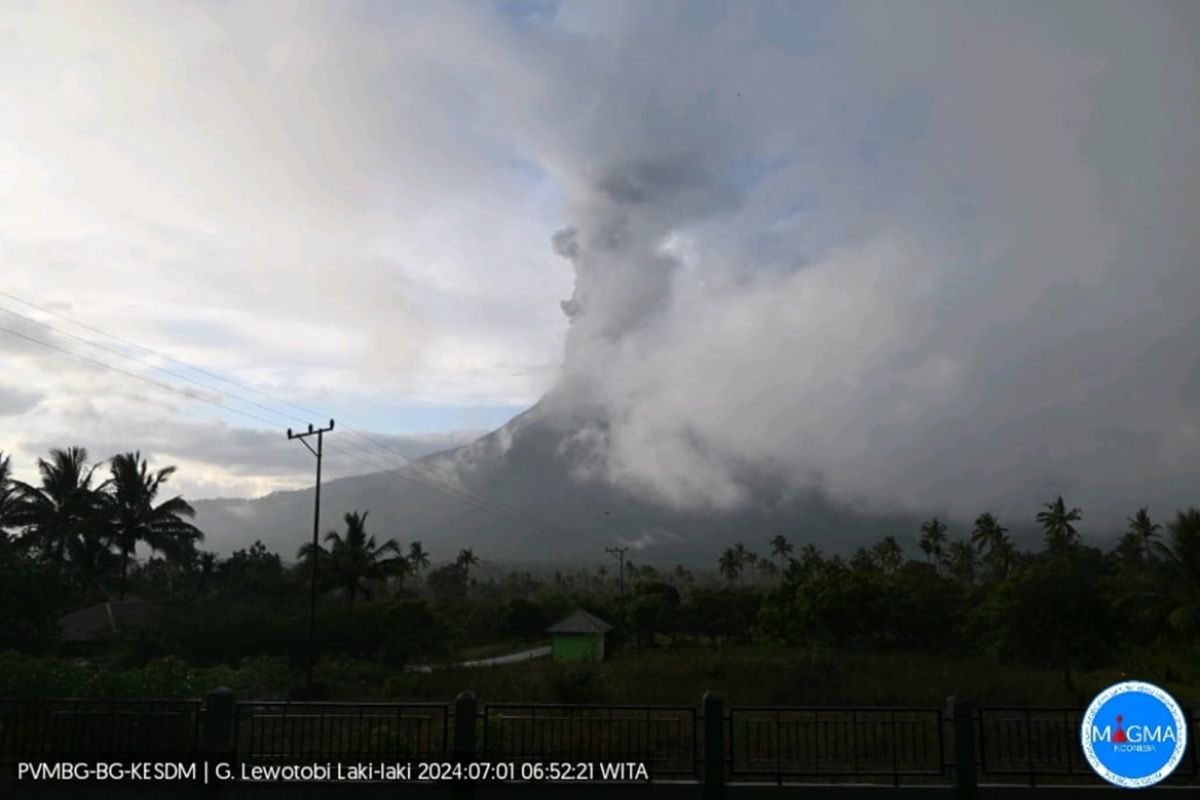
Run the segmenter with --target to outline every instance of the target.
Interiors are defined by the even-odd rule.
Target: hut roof
[[[605,633],[612,630],[612,625],[580,608],[548,628],[546,633],[579,634],[588,634]]]

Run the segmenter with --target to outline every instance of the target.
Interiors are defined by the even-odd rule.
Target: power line
[[[567,532],[557,524],[511,508],[502,503],[474,492],[460,482],[406,456],[365,434],[350,429],[345,431],[403,460],[403,466],[422,472],[443,486],[405,474],[386,457],[351,442],[346,444],[385,464],[383,470],[392,476],[486,511],[504,516],[511,521],[529,525],[543,532]],[[0,311],[38,325],[54,333],[110,353],[198,386],[223,398],[230,398],[292,421],[307,422],[301,418],[215,388],[190,377],[57,328],[41,321],[0,306]],[[80,354],[7,328],[0,327],[1,331],[85,362],[98,366],[274,427],[275,422],[188,391]],[[1,290],[1,295],[85,329],[192,370],[291,407],[308,411],[304,407],[272,396],[248,386],[184,362],[161,352],[77,321]],[[341,449],[330,447],[373,469],[380,469],[379,465],[370,463]],[[451,489],[446,483],[457,486]]]
[[[0,331],[27,341],[72,357],[84,362],[110,370],[184,396],[255,420],[270,425],[274,424],[271,420],[243,411],[226,406],[218,402],[181,388],[169,385],[153,379],[77,353],[35,338],[11,329],[0,326]]]
[[[192,365],[162,352],[91,326],[7,292],[0,291],[0,296],[6,297],[77,326],[202,374],[241,388],[276,402],[320,416],[326,415],[260,391],[255,388]],[[208,390],[294,422],[307,423],[307,420],[215,388],[196,379],[161,367],[118,350],[56,328],[41,321],[0,306],[1,311],[31,322],[58,334],[97,348],[194,384]],[[352,428],[346,428],[345,433],[393,454],[411,467],[423,472],[434,480],[458,485],[456,490],[480,503],[491,504],[544,526],[557,527],[555,523],[539,519],[533,515],[510,508],[500,502],[474,492],[460,482],[406,456],[388,445]],[[373,456],[374,452],[348,441],[349,446]],[[390,459],[383,462],[391,469]]]

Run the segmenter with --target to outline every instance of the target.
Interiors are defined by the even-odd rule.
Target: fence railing
[[[1079,732],[1084,711],[1070,708],[980,707],[977,712],[976,727],[978,769],[981,776],[993,782],[1010,782],[1017,780],[1032,787],[1042,783],[1086,783],[1099,781],[1086,761],[1079,743]],[[1184,758],[1164,785],[1200,785],[1200,712],[1191,715],[1192,728]]]
[[[698,762],[696,706],[631,706],[508,704],[490,704],[483,707],[482,756],[492,760],[634,761],[644,763],[652,776],[666,778],[695,777]]]
[[[724,706],[720,699],[707,696],[700,706],[641,706],[540,704],[479,704],[472,694],[461,695],[454,704],[416,703],[236,702],[229,690],[215,690],[203,701],[0,701],[0,779],[13,777],[15,763],[73,755],[97,757],[217,757],[249,764],[317,761],[634,761],[644,764],[652,780],[689,780],[706,783],[861,783],[958,786],[967,797],[978,784],[1015,784],[1029,786],[1102,784],[1082,757],[1078,734],[1082,711],[1068,708],[977,708],[951,698],[946,707],[846,708]],[[1200,713],[1193,709],[1187,755],[1165,785],[1200,787]]]
[[[190,755],[197,751],[204,704],[199,700],[141,701],[53,700],[49,701],[0,701],[0,763],[37,759],[63,753],[85,754],[96,757],[167,754]]]
[[[241,702],[236,704],[232,751],[241,759],[254,762],[288,762],[308,760],[391,760],[442,758],[448,751],[450,716],[446,704],[274,702]]]
[[[947,773],[942,712],[936,708],[816,708],[794,707],[731,707],[728,730],[729,769],[732,779],[770,779],[777,782],[799,779],[875,778],[899,785],[911,778],[940,779]]]

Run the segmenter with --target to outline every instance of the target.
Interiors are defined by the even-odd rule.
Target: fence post
[[[702,697],[704,744],[703,794],[706,799],[723,797],[725,792],[724,735],[724,708],[722,698],[707,691]]]
[[[452,760],[457,763],[469,764],[475,760],[476,748],[477,696],[469,691],[464,691],[457,696],[454,707],[454,734]],[[473,782],[464,780],[454,782],[451,793],[454,800],[468,800],[474,796],[475,790]]]
[[[201,749],[207,756],[224,756],[233,752],[233,739],[235,704],[234,692],[229,687],[219,687],[209,692],[205,697],[201,745]]]
[[[455,701],[455,713],[453,757],[455,761],[467,763],[474,760],[476,748],[476,733],[477,699],[471,691],[464,691],[458,695]]]
[[[951,696],[946,701],[947,715],[952,723],[954,755],[954,775],[955,797],[959,800],[973,800],[978,797],[978,790],[973,713],[973,703]]]

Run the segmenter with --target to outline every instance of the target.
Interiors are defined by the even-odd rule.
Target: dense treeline
[[[0,626],[0,651],[63,653],[55,622],[62,613],[105,598],[129,596],[153,601],[164,609],[156,624],[123,634],[106,656],[126,664],[162,663],[165,656],[205,669],[266,659],[300,664],[306,641],[310,559],[318,558],[318,652],[386,669],[540,639],[547,625],[579,604],[617,625],[608,645],[618,659],[690,647],[720,653],[732,645],[795,653],[902,654],[984,657],[994,664],[1054,668],[1070,688],[1079,669],[1127,670],[1161,680],[1200,682],[1187,666],[1200,661],[1200,510],[1181,511],[1163,527],[1142,508],[1128,519],[1128,529],[1110,551],[1088,545],[1079,531],[1083,514],[1059,498],[1035,516],[1044,538],[1036,552],[1019,549],[994,514],[984,513],[958,538],[937,518],[843,558],[777,534],[766,543],[766,556],[738,543],[725,551],[710,572],[625,562],[623,576],[604,566],[535,575],[480,562],[469,549],[439,564],[421,544],[376,536],[368,511],[349,510],[317,549],[307,544],[286,561],[257,542],[224,558],[200,548],[204,536],[190,522],[192,509],[182,498],[159,499],[174,469],[151,470],[137,452],[116,456],[105,465],[89,464],[86,451],[71,447],[39,462],[39,484],[12,481],[9,460],[0,456]],[[901,540],[916,536],[921,557],[908,559]]]

